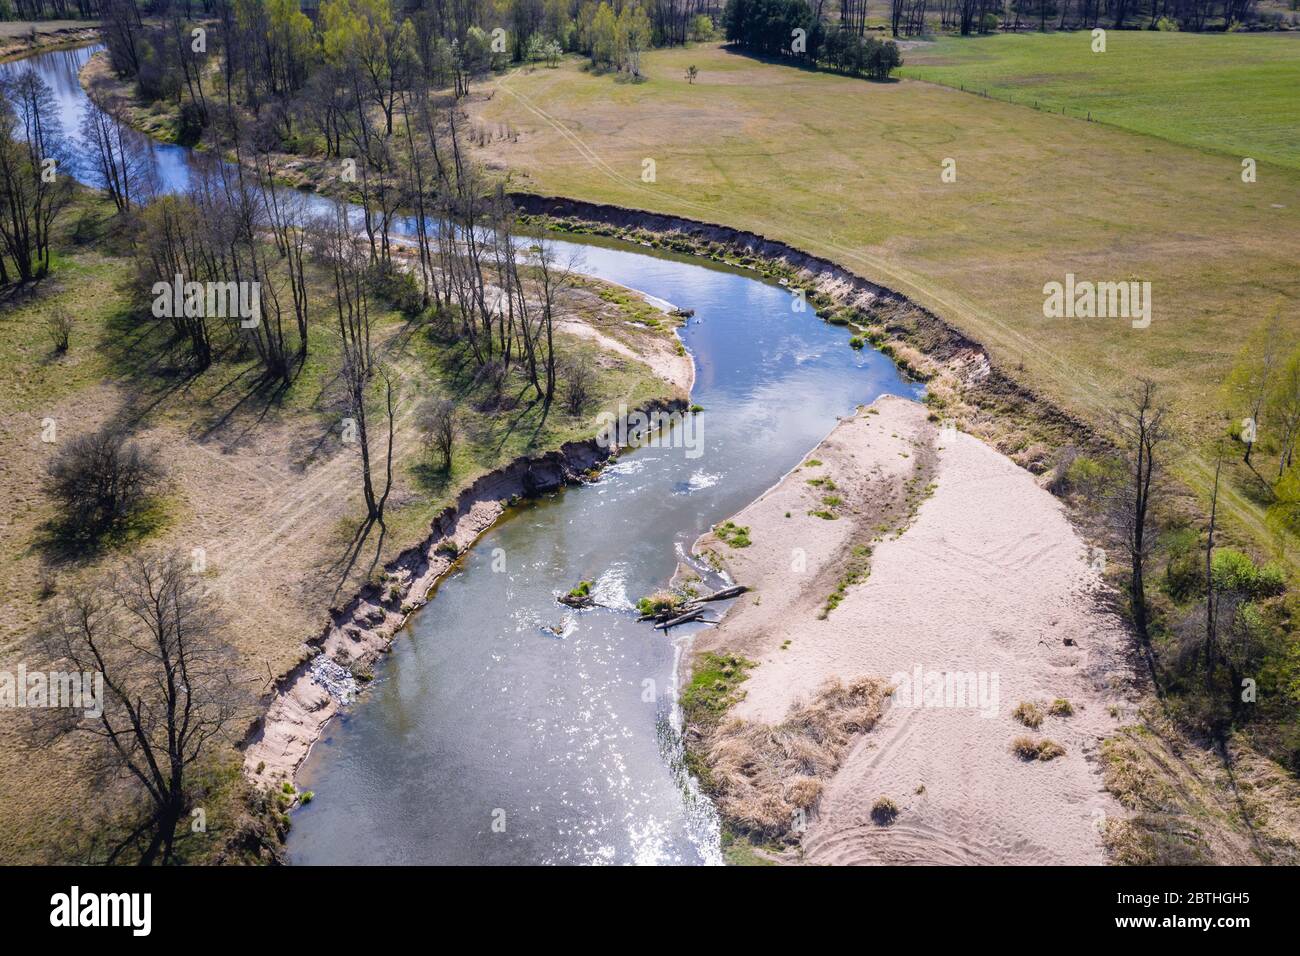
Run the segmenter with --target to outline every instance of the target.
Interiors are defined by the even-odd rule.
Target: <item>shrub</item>
[[[1072,716],[1074,712],[1073,705],[1066,699],[1058,698],[1053,701],[1048,710],[1048,713],[1053,716],[1064,717]]]
[[[1012,751],[1021,759],[1027,761],[1038,761],[1047,762],[1065,754],[1065,749],[1050,739],[1035,740],[1031,737],[1022,735],[1014,739],[1011,745]]]
[[[1045,739],[1038,744],[1038,760],[1045,762],[1052,760],[1065,754],[1065,749],[1055,742],[1049,739]]]
[[[564,363],[561,370],[561,378],[564,406],[568,414],[575,417],[581,414],[590,401],[594,379],[594,375],[590,364],[584,359],[574,359]]]
[[[880,796],[874,802],[871,809],[872,819],[878,824],[884,826],[891,824],[897,818],[899,811],[897,804],[890,798],[886,796]]]
[[[63,521],[68,532],[75,537],[96,537],[117,527],[143,508],[166,475],[156,451],[130,440],[122,430],[111,425],[67,441],[47,467],[51,495],[60,501],[64,510]]]
[[[1099,498],[1123,477],[1119,462],[1113,459],[1100,459],[1079,455],[1073,459],[1066,471],[1066,479],[1069,488],[1092,498]]]
[[[450,471],[458,429],[456,404],[451,400],[431,395],[421,403],[418,413],[419,426],[431,451],[437,456],[439,466],[443,472]]]
[[[1212,560],[1211,577],[1216,589],[1237,592],[1252,598],[1267,597],[1282,593],[1285,589],[1285,573],[1279,566],[1272,564],[1257,566],[1248,555],[1231,548],[1222,548],[1215,552]]]
[[[1017,737],[1012,741],[1011,748],[1014,753],[1023,760],[1032,760],[1037,759],[1038,753],[1038,744],[1034,739],[1028,736],[1023,735]]]
[[[1034,702],[1020,702],[1012,712],[1012,716],[1025,726],[1035,730],[1040,726],[1044,718],[1041,709]]]
[[[1200,556],[1195,552],[1190,551],[1171,558],[1166,567],[1164,589],[1173,600],[1179,603],[1183,603],[1201,594],[1204,584],[1204,571]]]
[[[680,605],[682,599],[671,592],[661,591],[648,596],[640,598],[637,603],[637,609],[643,616],[650,616],[674,609]]]
[[[68,309],[61,307],[54,307],[46,321],[46,329],[56,353],[63,354],[68,351],[70,344],[70,338],[74,323],[71,315]]]
[[[731,521],[726,521],[714,529],[716,535],[719,539],[733,548],[741,548],[750,547],[749,526],[739,526]]]
[[[860,350],[864,348],[865,344],[865,340],[860,336],[855,335],[849,339],[849,346],[855,350]]]

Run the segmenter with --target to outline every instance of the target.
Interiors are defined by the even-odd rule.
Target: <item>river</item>
[[[316,798],[295,812],[287,852],[297,864],[441,864],[721,863],[717,815],[680,765],[673,687],[689,629],[676,630],[672,639],[635,620],[634,600],[665,585],[697,536],[768,489],[833,427],[837,418],[885,393],[919,397],[922,387],[904,380],[888,358],[870,349],[852,350],[847,332],[794,309],[788,291],[745,272],[610,241],[576,243],[558,240],[562,262],[571,250],[581,251],[579,271],[625,285],[696,312],[679,334],[698,367],[692,399],[701,406],[698,447],[646,447],[624,455],[597,480],[521,506],[480,540],[400,635],[362,698],[329,727],[298,775],[298,785]],[[66,130],[75,133],[82,110],[94,108],[76,79],[92,48],[48,52],[0,69],[36,68],[55,92]],[[156,175],[162,189],[183,188],[194,156],[187,148],[154,144]],[[554,599],[580,580],[592,580],[602,607],[574,613]]]

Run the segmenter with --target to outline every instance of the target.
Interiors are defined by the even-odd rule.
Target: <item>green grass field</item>
[[[478,92],[471,108],[476,123],[499,134],[486,148],[487,159],[509,170],[514,187],[693,217],[781,239],[912,297],[983,343],[1000,366],[1082,417],[1103,425],[1118,393],[1140,375],[1155,379],[1173,401],[1181,437],[1195,450],[1244,413],[1223,395],[1222,384],[1251,331],[1277,309],[1291,340],[1300,341],[1300,275],[1294,265],[1300,238],[1300,171],[1261,161],[1257,183],[1243,183],[1238,158],[919,82],[876,83],[756,61],[713,44],[648,53],[642,63],[649,80],[633,85],[585,72],[575,60],[556,68],[514,72]],[[1043,286],[1070,273],[1096,280],[1150,280],[1155,314],[1150,328],[1134,329],[1125,319],[1045,320]],[[1230,489],[1226,508],[1263,548],[1269,543],[1259,502]],[[1180,460],[1178,471],[1197,491],[1206,492],[1213,473],[1203,454]],[[1259,133],[1273,143],[1294,135],[1284,121],[1272,120]],[[957,182],[941,182],[943,160],[956,160]],[[640,178],[645,158],[656,160],[655,182]],[[1236,47],[1239,37],[1196,38],[1212,47],[1216,38]],[[692,63],[700,72],[693,86],[684,77]],[[1213,116],[1219,99],[1199,106]]]
[[[1110,30],[1105,53],[1092,53],[1090,32],[1007,35],[967,38],[951,36],[908,49],[900,75],[980,92],[1025,105],[1084,117],[1182,144],[1300,169],[1300,34],[1197,34]]]

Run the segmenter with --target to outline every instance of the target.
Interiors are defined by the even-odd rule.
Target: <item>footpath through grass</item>
[[[901,75],[974,91],[1019,104],[1101,122],[1183,144],[1300,170],[1300,34],[1200,34],[1109,30],[1104,53],[1093,53],[1091,32],[1034,33],[967,38],[948,36],[907,49]]]

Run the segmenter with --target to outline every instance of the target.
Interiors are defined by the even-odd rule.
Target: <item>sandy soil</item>
[[[837,427],[802,466],[732,520],[750,528],[751,548],[730,549],[708,536],[700,544],[720,554],[736,580],[757,590],[734,606],[719,629],[700,636],[699,650],[728,649],[757,661],[733,716],[773,724],[830,678],[882,677],[900,686],[880,723],[852,746],[826,787],[802,842],[805,860],[815,863],[901,863],[1096,864],[1104,862],[1100,821],[1122,811],[1103,789],[1096,757],[1101,740],[1117,726],[1107,707],[1128,694],[1124,632],[1094,599],[1100,581],[1059,503],[1025,471],[969,434],[939,431],[921,405],[888,396]],[[925,706],[927,695],[910,693],[916,667],[926,674],[958,672],[985,676],[985,694],[970,706]],[[821,620],[827,597],[852,569],[850,548],[872,546],[869,577],[847,587],[842,602]],[[1011,712],[1022,701],[1036,702],[1044,710],[1057,697],[1071,701],[1073,717],[1047,716],[1037,732],[1020,725]],[[1011,740],[1025,734],[1058,742],[1066,754],[1050,762],[1021,760],[1010,751]],[[881,795],[892,798],[901,810],[892,826],[873,822],[871,806]],[[837,520],[817,518],[826,488],[807,483],[828,477],[835,483]]]

